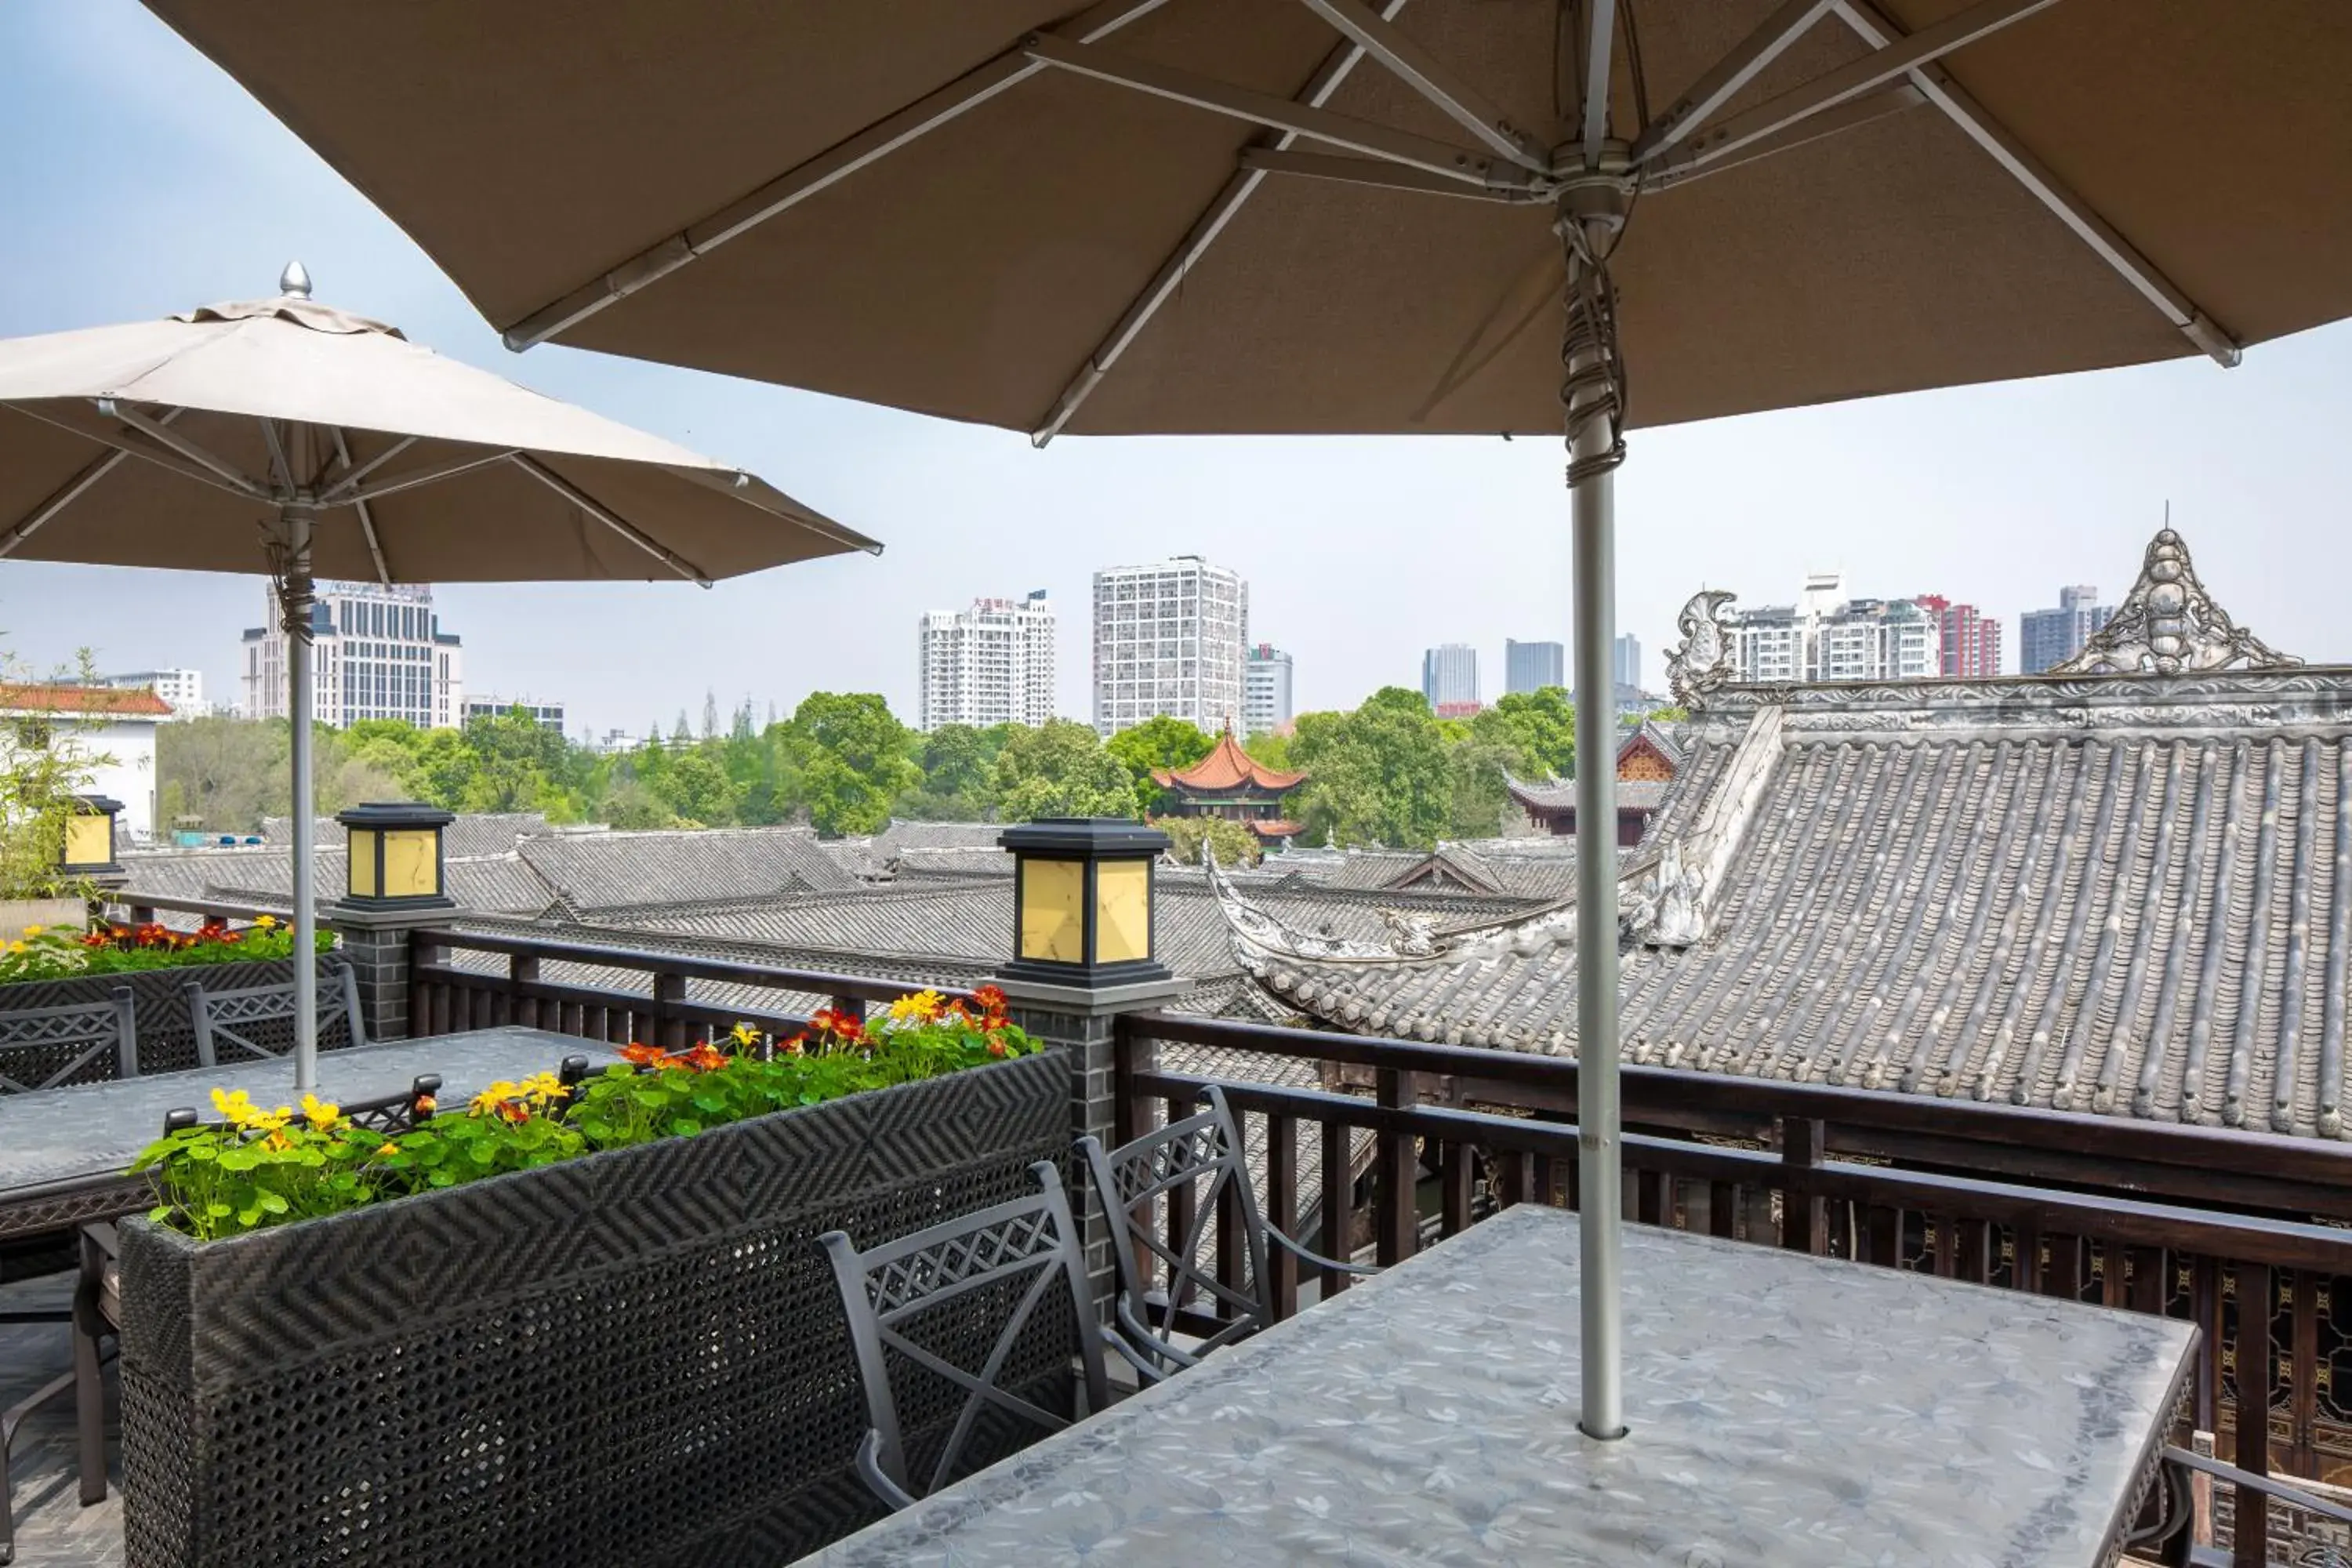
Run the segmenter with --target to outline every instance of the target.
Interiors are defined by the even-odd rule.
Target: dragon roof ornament
[[[2230,668],[2273,669],[2299,666],[2302,659],[2277,652],[2247,629],[2238,627],[2203,588],[2181,537],[2168,527],[2159,531],[2148,545],[2140,575],[2121,606],[2079,653],[2045,671],[2052,675],[2178,674]]]
[[[1706,695],[1729,683],[1734,676],[1731,640],[1720,618],[1722,609],[1738,596],[1727,591],[1703,590],[1688,600],[1676,619],[1684,640],[1667,655],[1666,667],[1670,689],[1676,702],[1686,709],[1701,709]]]

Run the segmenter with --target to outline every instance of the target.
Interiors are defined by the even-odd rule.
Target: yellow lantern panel
[[[386,898],[414,898],[431,897],[438,893],[437,874],[436,834],[429,829],[405,830],[395,829],[383,832],[383,885],[381,895]]]
[[[1150,958],[1151,950],[1150,868],[1148,861],[1131,859],[1102,862],[1097,868],[1097,961],[1105,963]]]
[[[1085,862],[1031,858],[1023,864],[1019,956],[1024,959],[1076,964],[1085,963]]]
[[[111,823],[109,817],[97,815],[76,815],[67,817],[65,832],[65,862],[69,866],[96,866],[109,863],[111,852]]]
[[[378,895],[376,867],[376,831],[352,827],[349,834],[349,891],[352,897],[373,897]]]

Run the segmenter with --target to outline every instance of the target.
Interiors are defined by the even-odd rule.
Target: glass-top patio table
[[[1628,1226],[1623,1236],[1627,1439],[1596,1444],[1577,1432],[1577,1216],[1532,1205],[1513,1208],[1387,1273],[852,1536],[807,1562],[831,1568],[959,1563],[1184,1565],[1297,1563],[1604,1565],[1608,1568],[2100,1568],[2115,1560],[2191,1369],[2196,1331],[2181,1322],[1669,1231]]]
[[[169,1110],[190,1106],[210,1120],[212,1089],[245,1089],[258,1105],[287,1103],[295,1099],[291,1059],[254,1060],[0,1097],[0,1238],[39,1234],[147,1206],[122,1173],[137,1154],[157,1137]],[[593,1070],[619,1058],[611,1046],[536,1029],[504,1027],[323,1052],[318,1061],[319,1097],[333,1102],[396,1095],[422,1074],[437,1074],[445,1080],[441,1098],[457,1107],[492,1082],[556,1068],[568,1055],[588,1056]]]

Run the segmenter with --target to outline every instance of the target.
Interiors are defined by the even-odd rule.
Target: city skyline
[[[811,689],[880,691],[901,714],[916,712],[918,677],[904,628],[926,606],[967,601],[976,583],[1045,587],[1057,603],[1083,603],[1095,564],[1196,551],[1250,577],[1255,621],[1298,656],[1297,710],[1350,707],[1381,685],[1412,686],[1414,652],[1481,626],[1566,641],[1571,632],[1568,511],[1558,441],[1443,438],[1063,438],[1041,454],[1018,435],[556,347],[515,356],[414,245],[238,89],[135,4],[0,6],[0,131],[22,154],[0,169],[1,336],[139,320],[267,290],[289,258],[304,259],[325,302],[393,322],[437,351],[748,467],[890,548],[694,590],[677,583],[436,587],[444,618],[466,632],[468,664],[499,689],[564,695],[575,730],[635,729],[715,688],[791,710]],[[2352,659],[2352,632],[2310,584],[2352,575],[2352,454],[2330,417],[2352,371],[2352,323],[2263,345],[2236,372],[2199,361],[1885,398],[1630,433],[1633,458],[1619,475],[1618,626],[1654,651],[1674,645],[1676,612],[1703,585],[1766,593],[1818,561],[1850,560],[1874,588],[1945,594],[2013,628],[2061,584],[2127,580],[2165,507],[2235,613],[2318,663]],[[196,668],[226,697],[259,578],[9,562],[0,565],[0,624],[15,654],[45,669],[95,643],[101,668]],[[1055,710],[1090,714],[1090,671],[1076,658],[1060,661]],[[1834,485],[1755,482],[1797,462]],[[131,167],[113,150],[127,138],[146,151]]]

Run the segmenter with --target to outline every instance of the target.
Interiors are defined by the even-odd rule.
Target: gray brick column
[[[455,912],[450,909],[392,910],[364,910],[339,904],[327,910],[324,923],[339,933],[341,952],[354,971],[367,1034],[372,1042],[412,1037],[411,988],[412,937],[416,930],[445,924]]]
[[[1092,1135],[1109,1147],[1116,1142],[1116,1079],[1113,1033],[1118,1015],[1167,1006],[1191,991],[1192,981],[1181,979],[1094,989],[1002,980],[1014,1023],[1052,1049],[1068,1054],[1070,1073],[1070,1139]],[[1084,1239],[1089,1281],[1097,1305],[1107,1319],[1115,1288],[1114,1267],[1104,1210],[1085,1173],[1073,1163],[1067,1173],[1072,1203]]]

